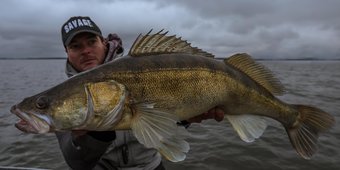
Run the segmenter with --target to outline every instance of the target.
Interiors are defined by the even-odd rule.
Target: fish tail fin
[[[318,149],[317,145],[317,141],[319,136],[319,133],[324,132],[330,129],[335,123],[334,117],[320,109],[314,107],[302,105],[293,105],[297,110],[299,112],[299,116],[296,122],[290,127],[286,128],[289,138],[293,146],[299,155],[306,159],[310,159],[317,150]]]

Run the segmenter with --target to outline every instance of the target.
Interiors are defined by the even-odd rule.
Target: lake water
[[[164,162],[166,169],[187,170],[195,169],[202,170],[240,170],[261,170],[265,169],[272,170],[276,169],[291,170],[340,170],[340,164],[340,115],[340,61],[259,61],[273,71],[286,87],[287,93],[279,98],[289,103],[314,105],[334,115],[337,122],[334,128],[320,137],[319,142],[319,150],[311,160],[305,160],[298,156],[292,147],[284,129],[279,127],[269,127],[261,138],[252,143],[246,143],[242,141],[227,122],[217,123],[211,120],[206,121],[201,124],[194,124],[188,129],[191,134],[187,141],[192,145],[186,160],[178,163]],[[33,95],[57,84],[67,79],[64,73],[64,60],[0,60],[0,158],[0,166],[12,166],[57,169],[67,169],[54,134],[25,134],[16,129],[13,124],[19,119],[10,113],[10,107],[20,101],[25,97]]]

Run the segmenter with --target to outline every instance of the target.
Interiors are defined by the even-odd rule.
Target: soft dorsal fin
[[[244,53],[239,53],[241,54],[236,54],[231,56],[223,61],[235,67],[246,74],[262,86],[273,94],[276,95],[282,95],[285,91],[283,86],[280,81],[276,78],[274,76],[271,71],[266,68],[262,65],[255,62],[248,54]]]
[[[133,44],[129,52],[129,55],[135,57],[150,55],[157,54],[180,53],[183,53],[195,55],[199,55],[213,58],[214,56],[213,54],[206,52],[196,47],[192,47],[191,44],[186,41],[181,39],[180,37],[176,37],[175,35],[171,36],[166,35],[167,33],[168,32],[161,33],[164,31],[162,30],[155,34],[150,34],[152,30],[150,32],[145,35],[139,35]]]

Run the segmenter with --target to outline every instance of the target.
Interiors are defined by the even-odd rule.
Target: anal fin
[[[243,141],[248,142],[253,142],[253,141],[261,136],[265,130],[267,126],[267,123],[265,118],[260,116],[248,115],[226,115],[226,117],[232,125],[234,129],[238,134]]]

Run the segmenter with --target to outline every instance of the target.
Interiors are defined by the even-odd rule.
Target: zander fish
[[[156,148],[163,156],[174,162],[184,160],[190,146],[184,139],[176,122],[194,117],[218,105],[225,111],[225,117],[244,141],[251,142],[260,137],[268,125],[267,119],[271,118],[281,123],[286,130],[292,145],[302,157],[308,159],[316,152],[319,133],[329,130],[335,123],[334,117],[320,109],[310,106],[284,103],[273,95],[281,95],[284,91],[281,84],[268,69],[257,63],[247,54],[237,54],[223,60],[215,60],[212,54],[205,52],[174,36],[167,36],[166,33],[159,32],[155,34],[140,35],[134,43],[128,55],[77,75],[54,87],[31,97],[26,98],[20,103],[13,106],[10,111],[23,119],[15,125],[20,130],[30,133],[43,133],[67,130],[82,130],[99,131],[131,129],[138,141],[148,147]]]

